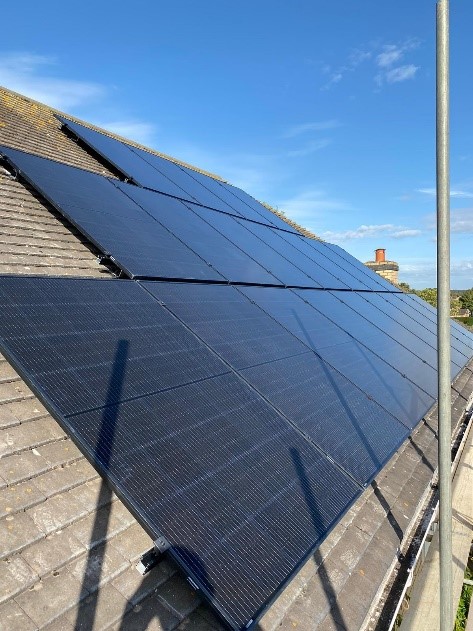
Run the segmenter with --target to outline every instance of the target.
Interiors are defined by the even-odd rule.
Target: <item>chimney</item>
[[[382,249],[380,248],[375,250],[375,259],[376,263],[386,262],[385,261],[385,249]]]

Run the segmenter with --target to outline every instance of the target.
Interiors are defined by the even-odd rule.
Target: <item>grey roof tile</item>
[[[70,529],[66,529],[51,534],[24,549],[21,553],[21,556],[40,577],[45,576],[60,568],[86,551],[86,547],[77,539],[74,536]]]
[[[10,599],[29,588],[38,580],[38,576],[28,564],[20,557],[16,555],[11,558],[0,561],[0,603]]]
[[[21,512],[14,515],[8,515],[0,520],[0,552],[1,558],[9,557],[42,538],[44,534],[36,525],[31,517],[26,512]]]
[[[46,497],[31,479],[20,484],[3,488],[0,492],[0,518],[4,517],[7,515],[16,513],[20,511],[44,502]]]
[[[73,608],[79,600],[89,594],[83,589],[81,581],[76,578],[65,568],[51,574],[39,582],[35,584],[34,588],[25,591],[18,595],[15,599],[17,603],[34,622],[41,628],[69,610]]]
[[[0,631],[36,631],[38,628],[36,624],[31,620],[14,600],[10,600],[0,605]]]

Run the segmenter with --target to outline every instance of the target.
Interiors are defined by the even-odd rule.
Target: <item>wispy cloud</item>
[[[299,157],[306,156],[322,149],[326,147],[331,143],[331,139],[321,139],[309,142],[304,146],[299,149],[295,150],[288,151],[287,154],[288,157]]]
[[[322,92],[328,90],[334,85],[340,82],[344,78],[347,73],[351,73],[363,63],[371,58],[373,54],[371,50],[361,49],[351,49],[345,62],[334,69],[327,65],[324,65],[324,73],[329,75],[329,77],[325,84],[321,88]]]
[[[51,71],[58,71],[56,58],[25,52],[0,53],[0,84],[12,90],[61,110],[65,110],[101,99],[106,93],[106,87],[97,83],[65,79],[51,76]]]
[[[385,73],[384,78],[387,83],[395,83],[400,82],[414,78],[416,74],[420,67],[412,64],[407,64],[409,65],[405,65],[391,69]]]
[[[417,278],[422,279],[428,276],[434,276],[436,271],[436,264],[435,260],[428,260],[430,261],[410,263],[399,261],[402,272],[408,274],[413,278]],[[461,259],[459,260],[452,260],[450,268],[452,277],[471,279],[473,271],[473,259]]]
[[[324,64],[321,71],[329,77],[321,87],[322,91],[328,90],[340,82],[348,75],[353,72],[362,64],[369,62],[369,67],[377,70],[374,78],[379,87],[386,83],[392,84],[402,82],[415,77],[420,67],[410,63],[399,63],[405,60],[406,55],[420,46],[420,41],[416,37],[399,42],[380,45],[377,41],[361,48],[353,50],[349,53],[344,63],[334,67]]]
[[[409,238],[415,237],[421,235],[422,231],[392,224],[374,224],[370,225],[362,225],[355,229],[343,231],[329,231],[323,232],[320,236],[328,241],[335,242],[343,242],[353,240],[382,236],[398,239]]]
[[[319,217],[330,211],[337,211],[352,210],[352,205],[343,200],[329,196],[326,191],[315,189],[310,189],[299,193],[290,198],[279,200],[275,208],[284,211],[287,216],[304,226],[317,232],[318,229],[314,222]]]
[[[473,234],[473,208],[467,208],[463,209],[457,209],[451,210],[450,217],[450,228],[452,233],[460,235],[463,234]],[[435,229],[436,225],[436,215],[432,213],[428,215],[426,219],[428,228]]]
[[[406,52],[410,51],[419,47],[420,41],[416,39],[409,39],[396,44],[386,44],[382,46],[382,52],[376,56],[376,63],[379,67],[384,68],[391,67],[405,56]]]
[[[312,132],[323,131],[336,128],[341,126],[341,124],[338,120],[330,119],[330,120],[315,122],[310,122],[297,125],[290,127],[283,133],[282,138],[291,138]]]
[[[466,191],[453,189],[450,192],[450,196],[456,198],[473,198],[473,192]],[[417,192],[425,194],[436,198],[436,188],[422,188],[417,190],[416,188]]]

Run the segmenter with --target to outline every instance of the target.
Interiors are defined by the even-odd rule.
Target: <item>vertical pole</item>
[[[437,213],[437,279],[438,301],[438,406],[439,428],[439,448],[440,524],[440,631],[452,631],[453,623],[452,582],[452,518],[451,495],[451,384],[450,361],[450,210],[449,206],[450,194],[449,170],[449,0],[440,0],[437,4],[437,64],[436,123]]]

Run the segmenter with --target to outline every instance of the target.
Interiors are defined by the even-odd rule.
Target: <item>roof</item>
[[[151,547],[151,540],[100,478],[4,358],[0,358],[0,534],[3,569],[0,575],[0,624],[9,629],[169,629],[208,631],[224,628],[166,558],[143,579],[134,567],[141,554]],[[433,409],[302,569],[258,624],[262,631],[293,628],[325,630],[375,628],[381,612],[375,610],[409,547],[431,490],[437,460],[436,413]],[[93,247],[26,185],[0,173],[0,273],[101,277],[113,274],[99,262]],[[0,143],[113,177],[105,165],[60,131],[51,109],[3,89],[0,93]],[[454,426],[460,421],[473,387],[472,363],[459,374],[452,389]]]

